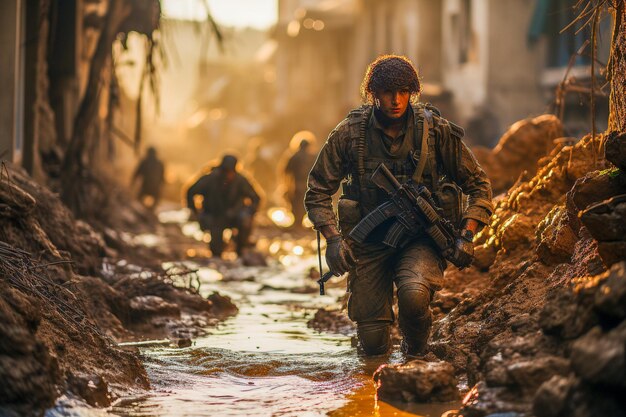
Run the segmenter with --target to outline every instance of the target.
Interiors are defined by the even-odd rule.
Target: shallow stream
[[[287,259],[287,265],[279,264],[264,268],[241,268],[228,271],[226,276],[211,268],[200,268],[201,292],[206,295],[214,291],[230,296],[240,309],[237,315],[209,330],[209,334],[196,339],[190,348],[147,347],[141,349],[153,389],[149,394],[140,398],[127,398],[117,402],[109,413],[121,416],[268,416],[400,416],[417,415],[439,417],[451,405],[398,407],[377,401],[371,375],[381,363],[402,361],[398,352],[385,359],[368,359],[358,356],[349,336],[316,332],[305,325],[317,308],[334,303],[343,290],[330,288],[328,296],[320,296],[315,293],[303,294],[290,291],[312,285],[307,270],[316,263],[313,256]]]
[[[448,410],[455,408],[455,404],[424,405],[388,404],[376,399],[372,374],[382,363],[399,363],[403,360],[396,346],[391,356],[383,358],[366,358],[359,356],[350,335],[320,333],[306,326],[319,307],[337,306],[337,301],[345,292],[345,286],[331,281],[326,296],[319,296],[317,284],[310,277],[310,269],[316,266],[315,242],[307,239],[296,240],[275,237],[258,239],[257,248],[270,255],[270,265],[266,267],[227,267],[223,264],[204,266],[185,261],[188,267],[198,270],[201,295],[206,296],[215,291],[230,297],[239,308],[238,314],[215,326],[206,326],[207,334],[193,339],[192,346],[185,348],[170,348],[158,343],[139,347],[152,387],[148,394],[118,399],[109,410],[95,409],[65,396],[58,400],[56,406],[46,412],[46,417],[99,417],[232,416],[263,417],[284,416],[303,417],[410,416],[439,417]],[[161,221],[180,224],[185,235],[202,241],[203,235],[195,223],[186,223],[187,213],[172,211]],[[197,249],[187,249],[188,257],[199,255],[207,243],[202,243]]]

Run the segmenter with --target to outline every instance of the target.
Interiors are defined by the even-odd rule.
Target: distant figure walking
[[[307,188],[307,179],[309,172],[315,161],[316,155],[311,152],[311,142],[306,139],[301,139],[298,149],[288,160],[285,166],[284,171],[285,195],[291,206],[291,209],[295,219],[295,227],[301,227],[303,219],[306,213],[304,206],[304,198]]]
[[[144,158],[139,163],[133,175],[131,185],[132,187],[139,179],[141,182],[138,198],[147,208],[155,209],[160,200],[161,192],[164,181],[164,163],[157,157],[157,153],[155,147],[149,147]]]
[[[246,171],[262,189],[267,196],[276,188],[276,158],[272,149],[261,137],[255,137],[250,139],[248,147],[246,159],[244,165]]]
[[[210,173],[199,178],[187,191],[187,206],[197,218],[202,229],[209,232],[211,236],[209,247],[214,257],[221,257],[224,248],[223,233],[225,229],[236,229],[236,252],[240,256],[244,247],[248,245],[253,223],[253,217],[260,203],[260,197],[254,187],[242,174],[237,171],[237,158],[232,155],[225,155],[219,166],[212,169]],[[195,196],[203,196],[201,211],[196,206],[194,200]]]

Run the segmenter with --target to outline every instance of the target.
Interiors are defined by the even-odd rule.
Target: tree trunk
[[[626,3],[622,0],[615,1],[614,20],[615,24],[614,28],[609,69],[609,75],[611,82],[611,88],[609,108],[609,131],[616,131],[622,133],[626,131]]]
[[[62,198],[65,203],[75,214],[80,215],[84,208],[81,201],[85,195],[83,184],[85,171],[83,159],[90,129],[94,120],[98,116],[97,112],[100,99],[102,73],[111,57],[113,43],[121,25],[131,12],[131,5],[125,0],[110,0],[97,46],[91,61],[89,76],[85,93],[78,110],[71,139],[65,154],[61,175]]]

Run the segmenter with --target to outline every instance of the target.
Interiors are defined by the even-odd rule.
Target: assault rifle
[[[373,230],[383,223],[395,218],[384,238],[383,243],[394,248],[423,231],[432,239],[441,252],[442,256],[456,266],[462,268],[466,266],[459,258],[460,253],[456,246],[456,240],[460,235],[459,230],[449,221],[443,217],[430,192],[425,186],[418,185],[411,181],[401,185],[398,181],[384,164],[380,164],[372,175],[371,180],[379,187],[389,194],[390,200],[382,204],[360,221],[350,232],[350,237],[359,243],[363,243]]]

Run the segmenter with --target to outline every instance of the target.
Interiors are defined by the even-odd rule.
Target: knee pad
[[[429,288],[425,285],[421,283],[415,283],[413,284],[407,284],[398,289],[398,304],[400,317],[410,320],[416,319],[418,320],[423,318],[430,314],[430,309],[431,293]]]
[[[362,322],[357,324],[357,332],[360,343],[366,355],[379,355],[387,353],[390,348],[390,323],[383,321],[377,321],[375,322]]]

